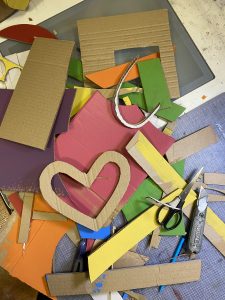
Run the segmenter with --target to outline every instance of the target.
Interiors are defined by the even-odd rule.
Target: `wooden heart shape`
[[[56,161],[50,164],[43,170],[39,179],[41,193],[50,206],[68,218],[88,228],[96,231],[105,225],[112,214],[117,207],[128,187],[130,180],[130,167],[126,158],[118,152],[112,151],[108,151],[99,156],[87,173],[82,172],[75,167],[67,163],[60,161]],[[54,191],[52,188],[52,180],[55,175],[59,173],[65,174],[77,181],[86,187],[90,188],[99,173],[105,165],[110,162],[114,163],[120,168],[120,176],[116,187],[110,198],[96,218],[89,217],[81,212],[62,201]]]

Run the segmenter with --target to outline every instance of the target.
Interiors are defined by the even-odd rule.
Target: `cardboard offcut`
[[[113,269],[119,269],[127,267],[143,266],[149,259],[149,257],[142,255],[139,254],[135,252],[129,251],[117,261],[113,264]]]
[[[204,173],[204,183],[207,184],[221,185],[225,185],[225,174],[221,173]]]
[[[152,248],[158,248],[161,240],[161,238],[159,234],[160,234],[160,227],[159,227],[155,229],[152,234],[150,238],[150,242],[149,247]]]
[[[33,44],[27,60],[12,97],[0,127],[0,137],[12,141],[44,150],[46,148],[53,125],[61,102],[65,87],[65,83],[67,75],[67,70],[74,44],[75,42],[41,38],[36,38]],[[17,121],[17,126],[14,126],[15,118]]]
[[[188,157],[197,152],[198,152],[207,147],[218,142],[218,139],[216,134],[214,130],[211,126],[208,126],[175,142],[170,148],[167,152],[166,155],[169,162],[170,164]]]
[[[126,158],[118,152],[112,151],[108,151],[100,155],[89,170],[87,174],[81,171],[75,167],[67,163],[59,161],[56,161],[47,166],[43,171],[40,177],[40,189],[43,196],[50,206],[65,216],[78,223],[90,229],[97,231],[107,223],[108,219],[113,213],[126,191],[130,180],[130,167]],[[96,218],[93,218],[86,215],[62,201],[52,188],[52,179],[56,174],[61,173],[65,174],[89,189],[99,173],[106,164],[111,162],[115,164],[119,167],[119,174],[120,172],[118,183],[110,198],[105,205]]]
[[[80,44],[82,63],[83,61],[83,70],[85,75],[97,71],[112,67],[115,65],[114,56],[114,51],[122,49],[155,46],[159,46],[160,57],[169,89],[171,98],[176,98],[180,96],[173,47],[171,39],[168,15],[168,11],[166,9],[162,9],[136,13],[80,20],[77,22]]]
[[[200,279],[201,271],[201,260],[192,260],[192,261],[163,264],[128,268],[117,269],[106,271],[103,278],[101,278],[93,283],[89,282],[88,273],[64,273],[50,274],[46,275],[47,284],[51,295],[54,296],[63,296],[87,294],[92,294],[96,289],[96,285],[97,287],[99,282],[102,286],[98,292],[123,291],[123,290],[147,288],[162,285],[169,285],[182,283],[196,281]]]

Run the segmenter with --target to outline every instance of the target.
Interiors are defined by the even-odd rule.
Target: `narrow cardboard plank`
[[[65,221],[68,219],[66,218],[62,215],[58,213],[43,212],[39,211],[34,211],[32,215],[32,219],[34,220],[38,220],[53,221]]]
[[[103,88],[108,88],[117,85],[120,79],[129,65],[131,63],[126,63],[119,65],[106,69],[95,72],[94,73],[86,74],[86,78],[87,78],[94,83],[99,86]],[[130,71],[125,79],[125,82],[128,81],[135,79],[139,77],[139,73],[137,65],[134,65]],[[137,62],[156,58],[160,56],[160,54],[158,53],[155,53],[142,57],[137,60]]]
[[[177,173],[168,163],[155,148],[146,138],[139,130],[128,144],[126,148],[128,152],[135,160],[146,172],[163,191],[167,194],[173,191],[177,188],[182,188],[184,185],[184,180]]]
[[[207,184],[224,185],[225,185],[225,174],[221,173],[204,173],[204,183]]]
[[[152,234],[150,238],[150,241],[149,248],[158,248],[161,240],[159,233],[160,235],[160,227],[159,227],[155,229]]]
[[[163,70],[159,57],[155,59],[149,60],[138,63],[138,67],[141,81],[144,92],[147,110],[149,112],[153,111],[159,103],[161,109],[163,109],[171,107],[171,103],[169,91]]]
[[[119,269],[127,267],[143,266],[149,259],[149,257],[141,255],[135,252],[129,251],[117,261],[115,263],[113,266],[114,269]]]
[[[1,1],[0,2],[0,22],[4,21],[6,19],[10,16],[15,12],[15,10],[9,7]]]
[[[36,38],[33,44],[27,60],[12,97],[0,127],[0,137],[12,141],[44,150],[46,147],[63,95],[67,74],[67,70],[74,43],[69,41],[63,41],[41,38]],[[17,127],[13,126],[16,119],[17,121]]]
[[[122,15],[79,20],[77,23],[78,29],[83,67],[85,75],[89,73],[112,67],[115,65],[114,56],[114,51],[126,48],[135,48],[149,46],[159,46],[160,57],[170,92],[171,98],[175,98],[180,96],[174,56],[174,51],[171,39],[168,15],[168,11],[164,9],[161,10],[155,10]]]
[[[23,200],[23,207],[21,219],[20,228],[19,232],[18,243],[25,244],[23,243],[27,243],[30,229],[30,224],[32,212],[33,203],[34,199],[34,194],[32,193],[24,193]]]
[[[120,291],[132,289],[155,287],[161,285],[169,285],[182,283],[196,281],[200,279],[201,271],[201,260],[191,260],[193,261],[182,262],[178,262],[174,264],[166,264],[147,266],[119,269],[106,271],[104,274],[104,278],[96,282],[91,284],[88,278],[88,273],[66,273],[48,274],[46,277],[49,290],[52,296],[61,296],[85,294],[93,293],[98,282],[101,282],[101,292],[107,292],[116,290]]]
[[[131,222],[125,227],[113,236],[106,242],[89,255],[88,260],[90,280],[92,282],[97,279],[100,275],[112,265],[130,249],[149,234],[159,226],[156,220],[156,215],[158,208],[157,206],[153,206],[147,210]],[[170,202],[177,196],[182,192],[180,188],[163,199],[162,203]],[[196,198],[194,193],[190,193],[188,196],[184,205],[187,205],[193,202]],[[185,185],[185,181],[183,181],[183,185]],[[165,211],[163,213],[167,214]]]
[[[211,126],[208,126],[175,142],[170,148],[167,152],[166,155],[169,162],[170,164],[188,157],[197,152],[198,152],[207,147],[218,142],[218,139],[216,134],[214,130]]]

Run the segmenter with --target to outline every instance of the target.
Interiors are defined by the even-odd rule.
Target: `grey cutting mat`
[[[178,120],[174,136],[177,140],[206,126],[212,125],[216,131],[220,139],[218,143],[188,158],[185,165],[185,176],[188,177],[201,166],[203,165],[206,172],[225,172],[225,94],[223,94],[208,102],[184,116]],[[225,290],[224,286],[225,270],[225,259],[214,247],[208,240],[204,238],[203,243],[202,252],[196,257],[202,259],[202,271],[201,280],[198,282],[178,285],[168,286],[161,295],[158,292],[158,288],[143,289],[138,291],[144,295],[150,300],[191,300],[195,299],[212,300],[225,299]],[[179,238],[164,237],[162,238],[159,249],[148,249],[149,236],[142,241],[138,244],[137,252],[150,257],[149,264],[167,263],[172,255]],[[65,235],[58,245],[55,255],[54,272],[70,272],[76,249],[70,239]],[[223,221],[225,221],[225,203],[210,203],[210,207],[214,210]],[[68,297],[58,297],[59,300],[82,300],[91,299],[90,296],[72,296]],[[116,226],[120,227],[124,221],[120,214],[115,221]],[[186,259],[183,257],[178,260]]]

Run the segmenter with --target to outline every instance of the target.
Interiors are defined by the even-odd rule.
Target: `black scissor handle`
[[[180,210],[175,210],[171,208],[166,207],[162,205],[158,210],[157,213],[157,222],[161,225],[167,230],[172,230],[176,228],[181,223],[182,217],[182,211]],[[163,208],[164,210],[165,208],[167,209],[167,213],[165,217],[164,217],[162,221],[160,221],[160,214]],[[175,224],[171,225],[173,226],[168,226],[169,223],[174,216],[176,216],[176,219]]]

